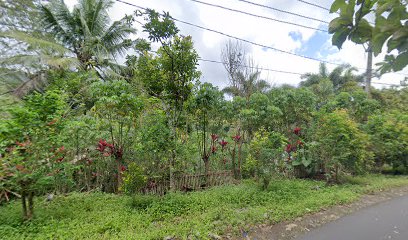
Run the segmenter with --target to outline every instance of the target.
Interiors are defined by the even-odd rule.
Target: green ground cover
[[[36,198],[35,218],[28,222],[22,222],[21,217],[21,208],[19,200],[0,206],[0,239],[162,239],[167,236],[172,236],[178,239],[206,239],[209,233],[221,235],[226,232],[237,234],[243,230],[249,230],[250,226],[262,223],[274,223],[295,218],[309,212],[317,211],[321,208],[350,202],[359,198],[362,194],[399,186],[408,185],[408,177],[397,177],[373,175],[350,178],[347,184],[330,186],[326,186],[324,182],[309,180],[274,180],[266,191],[262,191],[260,187],[253,182],[244,182],[239,185],[219,187],[199,192],[169,194],[163,197],[149,196],[141,196],[133,197],[102,193],[72,193],[66,196],[58,196],[51,202],[46,202],[44,197]]]

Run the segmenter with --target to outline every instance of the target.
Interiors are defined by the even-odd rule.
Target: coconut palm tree
[[[98,68],[107,65],[109,61],[115,60],[117,56],[125,54],[127,49],[131,47],[132,41],[128,38],[130,34],[135,33],[135,29],[131,26],[132,22],[132,18],[127,16],[120,20],[112,23],[107,11],[112,5],[114,1],[106,0],[81,0],[70,12],[65,2],[58,0],[54,0],[49,4],[41,6],[41,20],[46,30],[53,34],[56,41],[62,44],[74,54],[80,63],[80,67],[86,70],[94,67]]]
[[[27,29],[18,28],[0,33],[0,37],[10,39],[24,43],[26,47],[24,53],[19,53],[12,56],[7,56],[0,58],[0,67],[11,69],[18,67],[28,69],[23,75],[27,77],[23,82],[34,80],[28,77],[34,72],[55,67],[73,67],[83,70],[89,70],[94,69],[102,79],[120,69],[120,65],[116,61],[118,56],[124,55],[128,49],[132,46],[132,41],[128,38],[130,34],[135,33],[135,29],[131,26],[133,18],[127,16],[120,20],[112,23],[107,10],[112,6],[113,2],[109,0],[81,0],[76,4],[71,12],[67,6],[62,0],[53,0],[48,3],[39,7],[39,19],[34,19],[43,27],[43,31],[40,35],[37,31],[35,34]],[[4,75],[3,80],[6,79]]]

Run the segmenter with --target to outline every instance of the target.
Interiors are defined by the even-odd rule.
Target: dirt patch
[[[327,209],[322,209],[321,211],[303,216],[291,221],[283,222],[270,226],[262,225],[252,228],[250,232],[243,238],[236,238],[239,239],[273,240],[291,240],[302,235],[307,232],[319,227],[324,224],[334,221],[341,217],[366,207],[372,206],[379,203],[384,202],[396,197],[403,196],[408,194],[408,186],[397,188],[364,195],[358,200],[349,204],[333,206]]]

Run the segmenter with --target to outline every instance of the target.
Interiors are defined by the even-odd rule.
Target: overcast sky
[[[367,55],[363,47],[347,41],[340,51],[331,45],[331,37],[328,33],[254,17],[209,6],[188,0],[123,0],[143,7],[155,9],[160,12],[164,11],[169,12],[172,17],[257,43],[290,52],[310,57],[338,63],[348,63],[358,68],[365,69]],[[248,44],[246,49],[259,67],[300,73],[317,72],[319,62]],[[221,35],[176,22],[181,35],[192,35],[195,46],[201,58],[206,59],[220,61],[221,50],[225,45],[229,38]],[[201,1],[268,17],[321,29],[327,29],[327,24],[314,20],[310,20],[250,4],[237,0],[199,0]],[[337,16],[319,8],[306,4],[297,0],[247,0],[252,2],[325,21],[329,21]],[[228,84],[226,71],[221,64],[203,62],[199,61],[202,74],[202,81],[210,82],[222,88]],[[301,80],[299,75],[262,71],[262,78],[273,84],[286,84],[297,85]],[[116,1],[110,13],[113,20],[119,19],[126,14],[131,14],[137,9]],[[373,82],[383,82],[397,84],[404,79],[403,75],[391,73],[384,75],[379,79],[373,79]],[[323,7],[330,8],[332,0],[307,0]],[[71,7],[78,1],[74,0],[64,0]],[[139,33],[137,37],[143,37],[141,26],[136,24]],[[374,63],[383,60],[383,55],[374,58]],[[408,76],[408,71],[406,67],[402,72]],[[336,65],[328,65],[329,69],[333,69]],[[378,88],[384,85],[372,84]]]

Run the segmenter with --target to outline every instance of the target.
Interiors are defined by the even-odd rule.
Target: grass
[[[20,201],[12,202],[0,207],[0,239],[162,239],[167,236],[172,236],[178,239],[206,239],[209,233],[221,235],[226,232],[237,234],[243,230],[248,231],[251,226],[262,223],[274,223],[295,218],[310,212],[315,212],[322,208],[338,204],[348,203],[357,199],[362,194],[404,185],[408,185],[408,177],[392,177],[370,175],[364,177],[350,178],[347,184],[336,186],[327,186],[322,182],[307,180],[277,180],[272,182],[267,191],[262,191],[255,183],[248,181],[236,186],[224,186],[200,192],[168,194],[164,197],[144,196],[131,197],[100,193],[73,193],[66,196],[57,196],[54,201],[48,203],[41,197],[36,199],[35,218],[29,222],[22,222],[21,217]]]

